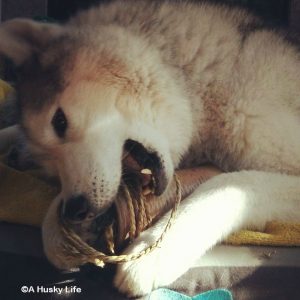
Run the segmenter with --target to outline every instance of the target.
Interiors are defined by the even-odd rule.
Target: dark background
[[[246,7],[262,16],[279,24],[286,25],[288,22],[288,16],[290,4],[290,0],[211,0],[211,2],[222,3],[226,3],[232,5],[237,5],[241,6]],[[67,19],[70,15],[74,14],[77,10],[89,7],[98,3],[109,2],[109,0],[52,0],[48,2],[48,15],[54,19],[63,20]],[[196,2],[198,0],[193,0]]]
[[[97,4],[112,1],[110,0],[0,0],[0,21],[4,21],[16,17],[26,17],[33,18],[35,17],[44,18],[48,16],[56,21],[64,21],[79,10],[84,9]],[[300,10],[300,0],[206,0],[210,2],[223,3],[245,7],[256,13],[276,25],[290,25],[299,32],[300,30],[300,22],[299,18]],[[200,2],[205,0],[187,0],[189,1]],[[168,0],[171,1],[185,1],[183,0]],[[161,0],[148,0],[158,2]]]

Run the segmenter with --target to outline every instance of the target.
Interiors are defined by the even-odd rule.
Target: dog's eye
[[[55,113],[52,119],[52,121],[51,123],[54,129],[54,130],[58,137],[63,138],[64,136],[68,125],[66,117],[62,109],[60,108],[58,108]]]

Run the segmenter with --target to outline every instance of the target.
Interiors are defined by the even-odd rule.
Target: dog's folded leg
[[[156,249],[151,253],[137,260],[120,265],[118,268],[114,283],[121,292],[131,296],[143,295],[149,293],[152,289],[170,284],[192,266],[195,260],[216,244],[224,239],[230,234],[242,228],[253,228],[262,229],[269,220],[300,221],[300,178],[292,176],[254,171],[242,171],[233,173],[222,174],[211,179],[202,185],[187,199],[183,201],[174,224],[165,237],[160,247]],[[168,214],[154,226],[142,233],[140,237],[133,242],[125,252],[132,253],[140,251],[153,243],[160,235],[169,216]]]
[[[32,168],[37,166],[36,162],[34,161],[30,152],[26,144],[26,141],[23,133],[19,126],[20,125],[14,125],[0,130],[0,153],[6,154],[4,161],[7,165],[13,168],[21,171]]]

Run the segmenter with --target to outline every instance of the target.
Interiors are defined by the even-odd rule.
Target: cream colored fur
[[[300,53],[279,34],[266,29],[250,30],[259,20],[244,11],[217,6],[178,3],[152,4],[142,1],[117,1],[112,4],[89,10],[80,14],[54,34],[71,36],[77,42],[72,60],[63,70],[69,85],[49,104],[45,105],[38,115],[29,110],[24,112],[24,123],[31,136],[33,151],[46,153],[51,156],[51,169],[59,174],[62,181],[62,192],[54,201],[44,222],[43,233],[45,250],[50,260],[58,267],[72,267],[62,256],[59,245],[63,242],[58,230],[56,209],[62,198],[66,198],[76,191],[91,193],[91,174],[106,183],[98,198],[91,198],[101,209],[110,204],[120,182],[122,146],[125,139],[130,138],[157,149],[164,161],[169,180],[175,168],[194,166],[210,160],[228,173],[215,177],[199,187],[180,207],[178,217],[160,247],[145,257],[119,266],[114,283],[120,291],[131,296],[143,295],[158,287],[168,285],[190,268],[194,261],[231,233],[242,228],[263,228],[269,220],[300,221]],[[60,145],[51,128],[51,119],[58,106],[63,107],[73,125],[66,144]],[[168,218],[168,214],[144,233],[124,252],[130,253],[142,250],[158,238]],[[41,54],[42,65],[50,64],[55,48]]]

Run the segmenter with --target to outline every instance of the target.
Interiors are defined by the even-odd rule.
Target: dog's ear
[[[37,52],[45,46],[54,38],[59,36],[63,34],[62,26],[54,24],[47,24],[19,18],[4,22],[0,26],[0,54],[4,55],[12,60],[16,66],[20,66],[28,59],[32,56],[34,52]]]

